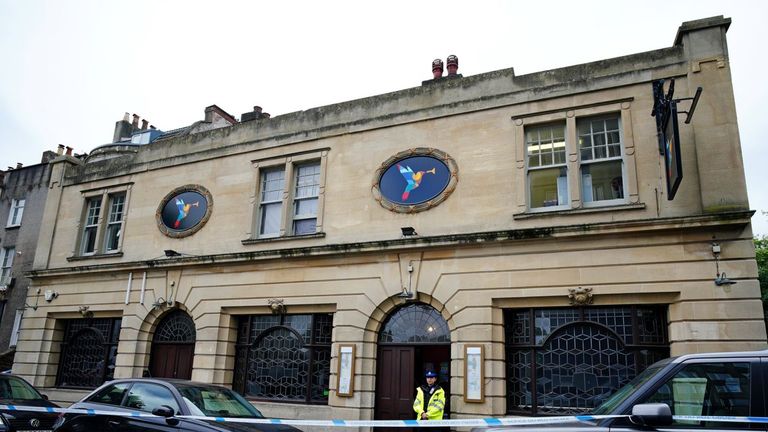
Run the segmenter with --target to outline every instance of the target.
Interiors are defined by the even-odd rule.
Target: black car
[[[59,408],[58,406],[50,401],[25,380],[17,376],[3,373],[0,377],[0,405],[6,405]],[[60,414],[55,413],[9,410],[0,410],[0,432],[34,431],[38,432],[51,431]]]
[[[758,420],[768,416],[768,350],[748,352],[700,353],[664,359],[650,366],[624,387],[618,390],[601,405],[585,415],[613,415],[622,417],[549,425],[507,426],[473,429],[473,432],[555,432],[559,431],[576,432],[630,432],[645,431],[682,432],[694,429],[723,432],[734,432],[748,430],[768,431],[768,424]],[[747,421],[725,421],[724,417],[747,417]]]
[[[237,393],[225,387],[183,380],[144,378],[114,380],[106,383],[69,408],[74,408],[127,413],[132,412],[145,412],[156,416],[139,417],[139,416],[67,413],[56,425],[55,430],[59,432],[112,431],[118,432],[141,431],[191,431],[195,432],[234,431],[250,432],[261,431],[300,431],[292,426],[275,424],[251,424],[232,422],[220,422],[180,417],[185,415],[215,417],[240,418],[265,418],[256,408]]]

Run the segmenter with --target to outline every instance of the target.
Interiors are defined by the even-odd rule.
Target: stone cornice
[[[25,276],[32,279],[38,279],[96,273],[122,271],[141,271],[206,265],[237,264],[267,260],[339,256],[353,253],[396,252],[407,250],[483,245],[499,242],[522,241],[536,239],[552,239],[604,235],[620,235],[641,232],[654,232],[668,230],[686,230],[707,227],[745,225],[749,223],[754,211],[746,210],[714,214],[677,217],[606,222],[483,232],[431,236],[324,245],[308,247],[276,249],[195,256],[184,256],[176,258],[164,258],[114,263],[55,268],[27,272]]]

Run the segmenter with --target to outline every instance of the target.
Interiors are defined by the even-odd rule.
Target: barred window
[[[65,320],[64,340],[62,346],[57,379],[57,386],[64,387],[94,388],[114,378],[114,370],[121,323],[121,318],[103,318],[101,319],[81,319]]]
[[[532,309],[512,309],[504,311],[507,381],[507,413],[529,415],[565,415],[585,412],[600,405],[604,400],[654,362],[669,356],[666,327],[666,308],[662,306],[640,306],[636,307],[603,307]]]
[[[331,348],[331,339],[333,314],[307,314],[305,315],[256,315],[240,317],[238,321],[238,335],[233,385],[235,390],[250,398],[265,400],[312,404],[327,404],[329,387]]]

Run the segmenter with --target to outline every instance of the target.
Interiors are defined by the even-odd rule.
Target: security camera
[[[44,297],[46,302],[50,302],[56,298],[58,297],[58,293],[52,290],[46,290],[44,294]]]

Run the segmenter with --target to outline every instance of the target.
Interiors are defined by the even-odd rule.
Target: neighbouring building
[[[7,370],[11,369],[18,338],[20,324],[24,311],[35,305],[26,305],[27,292],[30,281],[25,275],[32,267],[49,184],[51,180],[51,166],[47,163],[58,155],[54,152],[47,151],[42,154],[41,164],[24,166],[20,163],[4,171],[0,171],[0,231],[0,370]],[[59,154],[63,153],[64,146],[60,145]]]
[[[435,370],[448,392],[451,418],[571,412],[594,406],[650,363],[671,353],[766,348],[765,333],[726,39],[730,20],[721,16],[683,23],[669,48],[520,76],[509,69],[461,77],[456,56],[433,65],[434,78],[406,90],[273,117],[256,107],[238,120],[215,106],[207,108],[205,121],[169,133],[125,120],[118,122],[113,142],[95,149],[85,160],[62,156],[51,162],[52,172],[27,303],[40,302],[23,316],[13,369],[61,403],[70,402],[111,377],[169,376],[233,386],[269,415],[285,418],[410,419],[413,391],[427,369]],[[653,83],[664,80],[664,93],[675,79],[675,98],[693,97],[698,86],[704,89],[691,123],[679,125],[681,167],[665,162],[675,143],[659,142]],[[674,200],[668,200],[667,179],[682,175]],[[679,111],[690,110],[691,100],[681,100]]]

